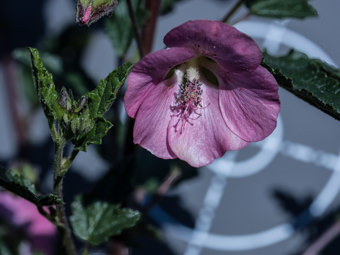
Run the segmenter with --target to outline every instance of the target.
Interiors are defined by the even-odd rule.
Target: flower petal
[[[169,31],[164,38],[164,43],[169,47],[183,47],[195,50],[196,53],[211,58],[219,64],[226,70],[230,72],[250,71],[255,69],[260,63],[262,58],[262,54],[254,40],[239,31],[233,27],[219,21],[199,20],[187,22]]]
[[[148,96],[142,103],[138,111],[135,122],[133,134],[134,139],[134,143],[140,144],[143,147],[158,157],[166,159],[176,158],[176,157],[168,146],[167,137],[167,130],[172,114],[170,107],[174,99],[174,93],[177,92],[178,87],[174,86],[170,87],[166,84],[160,83],[149,92]]]
[[[130,117],[135,118],[138,110],[140,106],[146,99],[148,95],[157,85],[163,81],[168,73],[173,67],[186,61],[194,57],[195,55],[193,51],[188,49],[182,48],[174,48],[170,49],[164,49],[150,54],[146,56],[135,65],[131,71],[128,78],[127,86],[127,90],[124,98],[125,108],[127,112]]]
[[[226,125],[223,119],[218,103],[218,88],[214,87],[209,87],[204,85],[202,99],[203,108],[198,111],[203,115],[191,121],[192,124],[186,123],[182,133],[174,128],[178,120],[176,117],[172,117],[168,128],[168,141],[171,149],[177,156],[179,158],[187,162],[194,167],[198,167],[206,165],[210,163],[215,159],[224,155],[225,152],[229,150],[236,150],[244,147],[249,144],[232,133]]]
[[[227,74],[220,72],[217,75],[220,85],[219,101],[222,114],[227,126],[237,135],[241,138],[249,142],[254,142],[259,141],[270,135],[275,128],[276,127],[277,119],[280,109],[280,105],[278,93],[278,86],[276,80],[264,67],[260,66],[255,71],[246,75],[236,74]]]

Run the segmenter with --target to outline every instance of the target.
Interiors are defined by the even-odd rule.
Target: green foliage
[[[126,63],[112,72],[92,91],[85,94],[78,100],[74,99],[72,91],[68,91],[64,88],[62,88],[59,95],[56,91],[52,76],[44,67],[40,58],[37,50],[30,48],[32,63],[33,76],[39,99],[52,129],[57,125],[59,134],[67,140],[71,140],[77,150],[86,151],[87,146],[92,143],[95,144],[100,144],[102,138],[113,125],[103,117],[103,116],[110,107],[115,99],[119,88],[123,85],[128,74],[131,68],[131,63]]]
[[[335,118],[340,120],[340,74],[339,70],[334,68],[327,64],[317,59],[309,59],[305,54],[292,50],[287,55],[278,57],[272,56],[265,52],[264,53],[263,65],[274,75],[280,86],[286,89],[307,102]]]
[[[32,48],[28,48],[31,54],[32,69],[33,75],[33,80],[38,94],[39,100],[41,104],[45,114],[49,122],[53,122],[57,120],[57,116],[59,115],[62,110],[57,101],[58,96],[55,87],[52,76],[44,67],[37,50]]]
[[[79,123],[79,126],[85,128],[86,132],[82,131],[76,134],[75,135],[72,141],[75,145],[76,149],[86,151],[87,144],[100,144],[101,140],[112,126],[110,122],[106,120],[103,116],[111,106],[116,97],[119,88],[123,85],[132,66],[129,62],[125,64],[113,71],[103,80],[100,83],[94,90],[86,94],[82,99],[87,101],[84,106],[84,110],[82,116],[83,119],[73,123]],[[78,103],[77,106],[81,103],[82,98]]]
[[[309,17],[314,17],[318,15],[316,10],[307,2],[310,0],[246,0],[246,6],[250,9],[251,14],[264,17],[275,18],[294,18],[303,19]]]
[[[29,201],[37,205],[42,206],[61,204],[62,202],[58,197],[52,194],[46,195],[38,195],[36,191],[35,186],[27,179],[17,174],[10,170],[0,167],[0,186],[13,193],[24,198]]]
[[[140,217],[139,212],[129,209],[121,209],[119,205],[110,204],[106,202],[97,201],[87,206],[83,206],[82,197],[78,196],[72,204],[72,215],[70,219],[75,233],[79,238],[90,243],[92,245],[98,245],[107,240],[111,236],[120,234],[122,230],[132,227],[136,224]]]
[[[105,25],[106,31],[115,49],[116,53],[119,57],[124,57],[126,54],[132,42],[134,37],[133,30],[126,1],[121,1],[115,10],[111,17],[106,20]],[[148,12],[145,10],[144,6],[143,1],[132,1],[133,6],[136,18],[136,21],[139,27],[142,27],[148,16]]]

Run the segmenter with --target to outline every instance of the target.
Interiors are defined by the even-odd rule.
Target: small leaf
[[[130,63],[126,63],[119,67],[108,75],[105,79],[100,81],[100,84],[95,89],[84,96],[87,100],[86,108],[80,116],[79,128],[83,127],[83,131],[76,134],[72,141],[78,150],[86,151],[87,146],[90,144],[100,144],[101,140],[112,126],[112,124],[103,117],[106,112],[110,108],[116,97],[119,88],[123,85],[132,66]],[[74,117],[74,124],[78,120]],[[88,115],[83,113],[88,110]],[[84,131],[86,127],[86,133]]]
[[[125,56],[132,42],[134,37],[133,30],[126,1],[121,1],[115,10],[112,16],[106,20],[105,25],[106,31],[108,35],[111,40],[114,47],[117,55],[121,57]],[[135,13],[137,23],[140,29],[145,22],[148,16],[148,12],[144,9],[143,1],[132,1],[132,3]]]
[[[72,204],[72,211],[73,213],[70,219],[75,233],[79,238],[90,243],[92,245],[98,245],[107,240],[111,236],[120,234],[122,230],[132,227],[136,224],[140,217],[139,212],[128,209],[121,209],[119,205],[110,204],[106,202],[97,201],[87,206],[83,205],[81,196],[78,196]]]
[[[288,17],[302,19],[309,17],[314,17],[318,15],[316,10],[307,2],[310,0],[246,0],[246,6],[250,9],[251,14],[264,17],[275,18],[290,18]]]
[[[89,102],[89,106],[90,114],[92,118],[97,117],[103,116],[103,115],[111,106],[116,97],[116,95],[119,89],[124,83],[127,76],[132,66],[129,62],[124,64],[109,74],[105,79],[100,81],[99,85],[92,91],[86,94],[85,97],[87,97]]]
[[[339,70],[317,59],[309,59],[308,56],[302,53],[292,50],[286,56],[276,57],[272,56],[265,52],[263,55],[264,58],[262,64],[274,75],[280,86],[286,89],[307,102],[335,118],[340,120],[340,74]]]
[[[41,104],[45,114],[49,121],[52,122],[57,119],[58,112],[62,110],[57,102],[58,96],[57,91],[56,93],[55,87],[52,76],[44,67],[37,50],[33,48],[29,48],[31,55],[32,68],[33,76],[34,83],[38,94],[39,100]]]
[[[7,190],[19,196],[20,196],[33,203],[40,206],[60,204],[62,201],[56,196],[52,194],[40,196],[37,193],[34,185],[27,179],[22,176],[15,174],[13,171],[0,167],[0,186],[4,187]]]

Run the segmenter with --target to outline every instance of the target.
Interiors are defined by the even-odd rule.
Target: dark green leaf
[[[49,121],[52,122],[56,120],[59,113],[62,110],[57,102],[58,96],[57,91],[56,93],[55,87],[52,76],[44,67],[37,50],[33,48],[29,48],[31,55],[32,68],[33,76],[34,83],[38,94],[39,99],[45,114]]]
[[[99,85],[92,91],[85,95],[88,99],[88,103],[91,117],[98,117],[103,115],[111,106],[116,97],[116,95],[119,89],[124,83],[127,76],[132,66],[129,62],[124,64],[109,74],[105,79],[100,81]]]
[[[121,57],[125,56],[132,42],[134,37],[132,25],[130,18],[126,1],[120,1],[114,12],[112,16],[106,20],[105,25],[106,31],[108,35],[111,40],[114,47],[117,55]],[[138,25],[140,29],[148,17],[148,13],[144,7],[143,1],[132,1],[133,7],[135,12],[136,20]]]
[[[132,66],[129,62],[124,64],[112,72],[103,80],[100,83],[95,89],[84,96],[87,100],[88,116],[84,113],[87,109],[83,110],[79,122],[75,117],[73,121],[74,126],[79,124],[79,129],[83,126],[82,132],[78,132],[72,141],[78,150],[86,151],[87,145],[90,144],[100,144],[101,140],[112,126],[110,122],[102,117],[111,106],[116,97],[116,95],[119,89],[124,83],[129,72]]]
[[[107,240],[111,236],[120,234],[122,230],[132,227],[136,224],[140,217],[139,213],[130,209],[121,209],[119,205],[110,204],[106,202],[97,201],[87,206],[83,206],[82,199],[79,195],[72,204],[72,212],[71,221],[75,234],[81,239],[88,242],[92,245],[97,245]]]
[[[61,203],[61,200],[53,194],[45,195],[42,196],[38,195],[34,186],[30,181],[22,176],[15,174],[13,171],[0,167],[0,186],[13,193],[24,198],[29,201],[37,205],[42,205],[40,206],[59,204]]]
[[[275,18],[296,18],[303,19],[309,17],[314,17],[318,15],[316,10],[309,4],[309,0],[246,0],[246,4],[249,9],[251,14],[264,17]]]
[[[290,51],[287,55],[279,57],[272,56],[265,52],[264,53],[263,65],[273,74],[280,85],[297,96],[335,118],[340,120],[340,74],[339,70],[317,59],[309,59],[305,54],[295,51]]]

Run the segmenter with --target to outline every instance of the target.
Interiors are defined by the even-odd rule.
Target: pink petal
[[[166,34],[164,38],[164,43],[169,47],[183,47],[195,50],[196,53],[211,58],[219,64],[225,69],[232,72],[248,71],[253,70],[260,64],[262,58],[262,54],[254,40],[239,31],[233,27],[219,21],[197,20],[187,22],[175,28]]]
[[[255,71],[244,75],[230,74],[225,74],[221,73],[218,75],[220,84],[219,102],[223,117],[226,123],[231,130],[242,139],[251,142],[260,141],[272,133],[276,126],[276,122],[280,109],[280,104],[278,94],[278,86],[276,81],[272,75],[267,70],[260,65]]]
[[[130,73],[128,78],[127,89],[124,100],[125,108],[127,112],[130,117],[135,118],[138,110],[140,106],[146,99],[151,91],[160,83],[164,80],[166,76],[173,67],[186,61],[194,57],[195,55],[193,51],[188,49],[182,48],[174,48],[172,49],[164,49],[150,54],[146,56],[135,65]]]
[[[171,149],[177,156],[179,158],[187,162],[194,167],[198,167],[206,165],[210,163],[215,159],[224,155],[227,150],[236,150],[244,147],[249,144],[232,133],[226,125],[223,119],[218,103],[218,88],[206,86],[203,90],[204,90],[202,97],[203,108],[199,111],[202,115],[198,118],[191,121],[192,125],[186,122],[183,132],[175,131],[174,124],[175,126],[178,120],[175,116],[171,120],[168,129],[168,141]]]
[[[173,86],[171,87],[164,83],[160,83],[152,88],[148,94],[148,97],[141,103],[135,122],[133,135],[134,139],[134,143],[140,144],[143,147],[158,157],[166,159],[171,159],[177,157],[172,152],[168,145],[167,138],[167,130],[172,113],[170,107],[174,99],[174,93],[177,92],[178,86]]]

